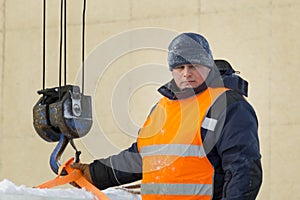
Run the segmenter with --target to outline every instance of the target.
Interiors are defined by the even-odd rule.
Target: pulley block
[[[42,96],[35,105],[33,109],[33,124],[36,131],[39,135],[41,137],[48,142],[55,142],[59,141],[61,133],[69,139],[79,138],[85,136],[89,131],[92,125],[92,114],[91,97],[81,94],[79,86],[67,85],[66,86],[56,87],[37,91]]]

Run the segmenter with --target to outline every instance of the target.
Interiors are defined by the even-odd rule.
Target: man
[[[256,198],[262,182],[262,171],[260,159],[259,141],[257,132],[258,124],[255,112],[243,96],[247,96],[247,85],[245,81],[234,75],[234,71],[226,61],[220,60],[216,62],[222,69],[218,69],[214,61],[208,42],[203,36],[193,33],[183,33],[173,39],[168,48],[168,62],[173,78],[170,82],[158,89],[163,96],[154,107],[140,130],[137,141],[128,149],[121,152],[120,154],[97,160],[90,164],[74,164],[73,167],[81,170],[86,178],[96,186],[101,189],[132,182],[142,179],[141,190],[142,199],[194,199],[251,200]]]

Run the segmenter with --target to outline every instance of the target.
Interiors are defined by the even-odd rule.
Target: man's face
[[[209,74],[210,70],[208,67],[202,65],[196,64],[184,64],[186,65],[181,65],[174,67],[172,71],[172,75],[174,79],[177,86],[182,90],[185,88],[196,88],[202,84],[206,79]]]

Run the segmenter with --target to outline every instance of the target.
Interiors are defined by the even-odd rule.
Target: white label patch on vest
[[[217,123],[217,120],[212,118],[205,117],[202,123],[202,128],[212,131],[214,131]]]

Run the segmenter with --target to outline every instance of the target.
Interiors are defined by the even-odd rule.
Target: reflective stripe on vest
[[[212,131],[214,131],[215,127],[217,123],[217,120],[212,118],[205,117],[202,123],[202,128]]]
[[[213,194],[213,185],[214,169],[210,162],[206,157],[201,138],[201,127],[205,129],[213,131],[217,125],[217,120],[205,117],[209,108],[220,95],[228,89],[225,88],[208,88],[207,90],[193,97],[181,100],[170,100],[164,97],[160,100],[147,119],[143,126],[140,130],[137,142],[139,151],[142,157],[143,167],[143,175],[141,187],[142,199],[168,199],[197,199],[204,200],[211,199]]]
[[[142,157],[148,156],[163,155],[169,155],[185,157],[188,156],[197,156],[201,157],[205,156],[205,152],[202,146],[197,145],[179,144],[162,144],[158,145],[152,145],[146,146],[141,148],[140,152]]]
[[[142,184],[141,187],[142,194],[152,194],[181,195],[211,195],[212,193],[212,189],[211,184]],[[200,191],[201,193],[198,192]]]

